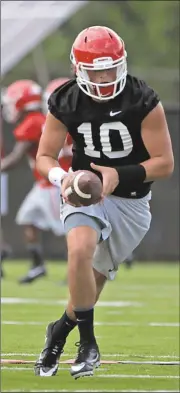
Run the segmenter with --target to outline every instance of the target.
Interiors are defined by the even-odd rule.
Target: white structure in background
[[[1,1],[1,75],[3,76],[8,72],[26,55],[30,52],[40,43],[82,7],[88,3],[88,1],[26,1],[28,0],[20,1],[9,1]]]

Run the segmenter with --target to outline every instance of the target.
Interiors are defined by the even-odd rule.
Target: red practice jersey
[[[29,164],[35,178],[35,180],[39,182],[40,186],[45,187],[53,186],[50,182],[41,175],[40,175],[35,166],[36,162],[36,156],[38,148],[40,138],[44,127],[45,119],[45,115],[40,112],[35,112],[27,115],[25,119],[14,129],[14,135],[17,141],[28,141],[32,143],[32,145],[28,151],[27,154]],[[67,172],[71,165],[72,157],[71,159],[72,151],[71,147],[72,143],[71,136],[68,134],[65,144],[64,148],[63,148],[59,157],[59,163],[62,168]]]
[[[36,156],[38,148],[39,142],[42,132],[42,128],[45,121],[45,115],[40,112],[35,112],[27,115],[23,121],[14,129],[14,135],[17,141],[27,141],[32,143],[32,145],[29,149],[27,153],[27,156],[30,167],[32,170],[35,180],[39,182],[39,183],[42,187],[46,187],[51,186],[51,183],[46,179],[42,176],[41,176],[37,170],[35,165],[36,163]]]

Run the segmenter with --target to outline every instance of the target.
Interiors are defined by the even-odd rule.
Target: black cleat
[[[93,376],[94,370],[94,369],[99,367],[100,365],[100,354],[99,349],[96,342],[92,343],[89,343],[85,342],[83,343],[78,343],[75,345],[79,346],[77,358],[76,358],[74,363],[71,367],[70,372],[72,376],[76,379],[80,377],[89,376]]]
[[[53,340],[53,331],[54,321],[47,326],[45,344],[45,346],[41,353],[40,354],[39,358],[35,364],[34,369],[35,375],[38,376],[48,377],[56,375],[57,371],[58,371],[59,361],[61,353],[63,353],[63,348],[65,344],[65,341],[58,341]]]
[[[41,277],[46,276],[47,274],[46,270],[44,266],[38,266],[29,270],[29,271],[26,276],[23,277],[18,280],[19,283],[22,284],[30,283]]]

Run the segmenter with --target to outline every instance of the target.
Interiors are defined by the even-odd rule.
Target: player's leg
[[[94,253],[98,238],[96,230],[91,227],[80,226],[76,228],[72,228],[67,235],[68,249],[68,282],[71,301],[76,320],[70,319],[66,311],[61,320],[56,325],[50,324],[47,329],[47,339],[46,346],[41,354],[39,359],[35,367],[35,373],[41,376],[49,376],[54,375],[57,371],[59,357],[64,347],[67,335],[77,323],[79,329],[80,339],[80,344],[77,357],[72,372],[76,377],[82,375],[89,375],[93,374],[93,369],[99,362],[100,356],[94,333],[94,325],[93,321],[94,313],[94,306],[96,299],[96,281],[93,273],[92,262]],[[60,333],[59,328],[61,328],[61,336]]]
[[[26,276],[20,279],[20,283],[29,283],[42,276],[46,275],[45,261],[43,257],[42,246],[38,236],[41,231],[52,230],[56,235],[62,234],[62,225],[59,219],[59,211],[58,204],[59,200],[54,199],[54,191],[51,192],[51,187],[44,188],[38,183],[33,186],[33,187],[23,202],[17,214],[16,219],[16,223],[24,227],[25,229],[25,235],[28,253],[30,254],[31,259],[32,263],[31,267]],[[56,187],[52,187],[53,190]]]
[[[1,266],[0,268],[1,278],[4,278],[4,271],[2,265],[3,261],[7,259],[11,254],[12,251],[10,245],[5,242],[3,233],[3,229],[1,227],[1,251],[0,249],[1,255]]]
[[[27,274],[18,280],[21,284],[26,283],[30,283],[38,278],[46,275],[45,261],[44,260],[40,238],[40,230],[33,225],[26,225],[24,228],[24,232],[27,251],[29,255],[31,262],[31,267]]]
[[[62,204],[60,217],[63,222],[66,235],[75,228],[84,226],[89,227],[94,231],[92,237],[94,243],[96,243],[101,240],[106,240],[111,232],[111,227],[105,215],[102,204],[97,204],[93,206],[76,208],[66,204]],[[73,303],[73,311],[71,305],[68,306],[67,310],[60,320],[56,322],[58,336],[54,337],[54,329],[53,322],[47,330],[47,339],[46,346],[42,352],[35,366],[35,375],[46,375],[50,376],[55,374],[57,371],[59,357],[64,345],[62,338],[61,332],[67,336],[69,332],[75,327],[74,310],[74,301]],[[82,259],[82,250],[84,254],[87,248],[84,243],[85,239],[77,239],[76,235],[73,243],[73,247],[70,254],[72,260],[72,254],[75,258],[75,265],[72,263],[72,270],[85,263],[86,267],[88,262],[88,270],[90,270],[90,283],[88,283],[91,289],[91,299],[86,299],[86,305],[79,304],[81,306],[91,307],[91,310],[83,310],[88,313],[82,318],[87,326],[87,319],[91,320],[90,326],[88,328],[88,333],[85,333],[92,337],[93,325],[93,302],[95,302],[97,298],[97,288],[94,296],[94,283],[92,275],[92,262],[93,250],[95,244],[88,244],[89,249],[88,254],[88,260],[84,262],[85,256]],[[82,337],[84,333],[84,329],[83,326],[78,328],[82,331],[80,335]],[[83,285],[83,290],[87,293],[87,285],[84,290],[84,283]],[[103,278],[102,288],[106,279],[106,278]],[[73,283],[73,287],[72,292],[77,284],[76,284]],[[88,231],[88,241],[91,237]],[[79,273],[76,271],[76,280]],[[56,354],[53,350],[54,346],[56,349]],[[83,244],[83,251],[80,246]],[[99,280],[97,285],[100,286]],[[80,261],[78,256],[80,253]],[[84,281],[83,275],[81,278]],[[78,244],[79,248],[75,245]],[[91,254],[91,259],[89,255],[89,254]]]
[[[78,353],[74,364],[71,368],[71,374],[76,378],[81,377],[79,376],[93,375],[93,368],[99,365],[100,361],[100,355],[94,332],[94,307],[96,300],[96,283],[92,267],[93,257],[98,239],[96,230],[87,226],[81,226],[70,230],[67,236],[68,254],[68,283],[70,295],[74,313],[75,314],[80,336]]]
[[[96,284],[96,298],[95,303],[97,302],[104,287],[106,282],[107,282],[107,278],[102,274],[93,268],[93,272]],[[76,321],[76,317],[74,311],[73,305],[71,299],[70,299],[67,306],[66,311],[66,312],[68,316],[71,320]]]
[[[76,318],[73,305],[71,299],[70,299],[64,313],[59,320],[50,323],[47,328],[46,333],[45,347],[42,351],[38,360],[35,365],[35,374],[43,376],[51,376],[55,375],[58,369],[58,365],[60,356],[63,351],[64,346],[67,338],[69,334],[77,325]],[[93,271],[96,283],[96,303],[102,291],[107,280],[107,278],[103,275],[94,269]]]
[[[45,348],[40,357],[35,368],[36,374],[48,373],[53,376],[52,372],[57,371],[57,364],[59,353],[55,357],[55,369],[53,369],[52,357],[49,357],[49,353],[54,345],[58,348],[58,352],[62,350],[61,345],[57,343],[57,338],[62,341],[62,336],[69,333],[69,329],[71,330],[75,325],[75,320],[74,316],[79,319],[78,324],[80,335],[80,343],[87,342],[85,354],[87,360],[92,353],[94,356],[99,359],[99,355],[93,329],[93,309],[97,296],[97,288],[92,266],[92,263],[95,247],[101,236],[101,225],[95,217],[90,217],[84,214],[79,213],[75,214],[71,214],[66,218],[65,225],[65,229],[67,234],[68,246],[68,277],[70,293],[73,298],[70,303],[73,304],[73,310],[71,305],[68,306],[67,311],[59,321],[56,321],[56,326],[53,327],[54,331],[53,333],[51,325],[47,330],[47,334],[49,338],[48,343],[48,348],[50,351]],[[84,372],[91,373],[95,365],[92,358],[91,365],[91,370],[84,370]],[[81,346],[79,348],[78,354],[80,352]],[[98,288],[100,284],[98,280]]]
[[[3,228],[3,217],[5,217],[8,213],[8,176],[6,173],[2,173],[1,176],[1,198],[0,202],[1,210],[1,252],[1,278],[4,277],[4,272],[2,266],[3,261],[9,257],[12,251],[10,246],[6,242],[4,238],[3,231],[2,226]]]
[[[44,261],[41,242],[40,243],[39,236],[40,232],[48,230],[52,231],[54,235],[59,236],[64,235],[64,230],[62,224],[60,220],[60,212],[59,205],[60,201],[59,190],[58,188],[53,186],[47,187],[42,187],[38,183],[33,189],[24,204],[24,210],[22,206],[21,213],[18,214],[18,223],[26,223],[25,230],[25,235],[28,252],[30,255],[32,262],[32,266],[27,275],[21,279],[20,283],[27,283],[31,282],[40,277],[46,275],[45,261]]]

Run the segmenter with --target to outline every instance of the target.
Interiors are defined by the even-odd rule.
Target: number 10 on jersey
[[[103,123],[100,127],[100,140],[102,148],[101,151],[95,150],[95,147],[93,143],[92,132],[92,127],[91,123],[87,122],[88,123],[82,123],[78,128],[78,133],[83,134],[84,140],[86,146],[84,150],[86,155],[93,157],[100,158],[101,152],[109,158],[121,158],[127,156],[131,153],[133,146],[132,138],[126,126],[121,122],[117,122]],[[113,147],[110,140],[110,130],[118,130],[119,134],[122,141],[123,149],[117,151],[117,146]]]

